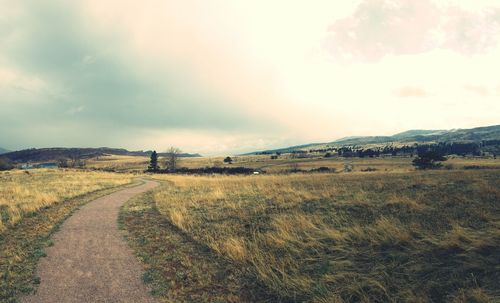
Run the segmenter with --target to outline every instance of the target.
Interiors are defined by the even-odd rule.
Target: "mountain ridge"
[[[131,151],[121,148],[110,148],[106,147],[94,148],[72,148],[54,147],[52,148],[37,148],[27,149],[5,153],[2,156],[9,159],[14,162],[29,162],[27,161],[35,162],[54,161],[63,158],[74,158],[83,159],[101,156],[112,155],[135,156],[150,156],[153,151]],[[201,154],[180,153],[178,157],[201,157]],[[169,153],[161,153],[160,151],[159,156],[165,156]]]
[[[415,129],[402,132],[389,136],[351,136],[342,138],[329,142],[305,144],[281,148],[259,151],[248,153],[246,155],[265,153],[284,153],[308,149],[312,149],[324,147],[358,146],[374,144],[390,144],[399,143],[403,144],[420,143],[455,142],[480,142],[486,140],[500,140],[500,125],[492,125],[466,129],[434,130]]]

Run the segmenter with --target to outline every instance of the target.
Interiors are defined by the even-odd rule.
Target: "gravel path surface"
[[[123,238],[122,232],[118,229],[117,222],[118,213],[121,205],[134,196],[154,188],[158,183],[151,181],[146,181],[142,185],[122,190],[95,200],[85,205],[64,222],[60,229],[53,237],[54,245],[46,249],[47,257],[41,259],[38,265],[37,274],[41,279],[41,283],[35,293],[21,299],[21,302],[118,302],[157,302],[149,293],[148,288],[142,283],[143,268]]]

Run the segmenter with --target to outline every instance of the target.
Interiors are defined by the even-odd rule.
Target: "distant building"
[[[46,163],[41,163],[36,165],[35,167],[38,168],[58,168],[58,164],[54,162],[50,162]]]
[[[46,163],[40,163],[36,164],[28,163],[21,164],[20,168],[22,169],[29,170],[27,169],[45,168],[53,169],[54,168],[58,168],[58,164],[54,162],[48,162]]]
[[[29,163],[25,163],[21,165],[20,168],[23,169],[32,169],[34,168],[33,164]]]

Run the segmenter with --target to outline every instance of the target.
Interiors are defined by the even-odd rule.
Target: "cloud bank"
[[[499,5],[490,0],[478,0],[466,6],[428,0],[416,1],[390,1],[376,0],[295,2],[289,3],[262,1],[245,2],[218,0],[214,3],[200,0],[173,1],[167,0],[134,1],[130,0],[62,0],[20,1],[0,0],[0,147],[11,149],[57,146],[102,146],[164,150],[173,144],[187,151],[208,154],[224,154],[312,142],[327,141],[343,136],[390,134],[413,128],[445,128],[470,127],[498,123],[500,75],[495,66],[500,61],[499,32]],[[417,100],[421,106],[411,106]]]
[[[484,8],[478,11],[468,11],[456,6],[445,5],[441,6],[430,0],[413,1],[409,0],[365,0],[357,8],[353,15],[336,21],[329,27],[326,46],[333,56],[343,59],[356,59],[368,61],[377,61],[387,55],[401,55],[416,54],[436,49],[449,49],[462,54],[468,55],[481,53],[496,45],[500,38],[500,9],[494,7]]]
[[[226,130],[246,132],[281,129],[279,123],[265,117],[253,116],[240,107],[225,100],[225,96],[213,94],[191,79],[181,67],[156,68],[127,49],[127,37],[102,32],[88,25],[88,16],[81,15],[80,6],[67,1],[18,2],[1,18],[3,31],[0,40],[2,46],[0,74],[1,85],[0,94],[3,109],[0,114],[0,130],[1,142],[12,147],[44,145],[96,145],[133,145],[126,140],[136,140],[145,134],[156,130],[189,129],[193,131]],[[165,142],[161,144],[149,142],[161,148],[177,142]]]

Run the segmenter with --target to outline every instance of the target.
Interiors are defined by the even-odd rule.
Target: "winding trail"
[[[152,189],[157,186],[156,182],[144,180],[144,184],[134,187],[125,189],[97,199],[85,205],[64,222],[60,229],[53,237],[54,245],[46,249],[47,256],[38,262],[37,274],[42,281],[35,293],[21,299],[21,302],[31,302],[35,303],[56,302],[157,302],[149,293],[148,288],[142,283],[143,268],[123,238],[122,232],[118,229],[117,220],[120,207],[133,196]]]

